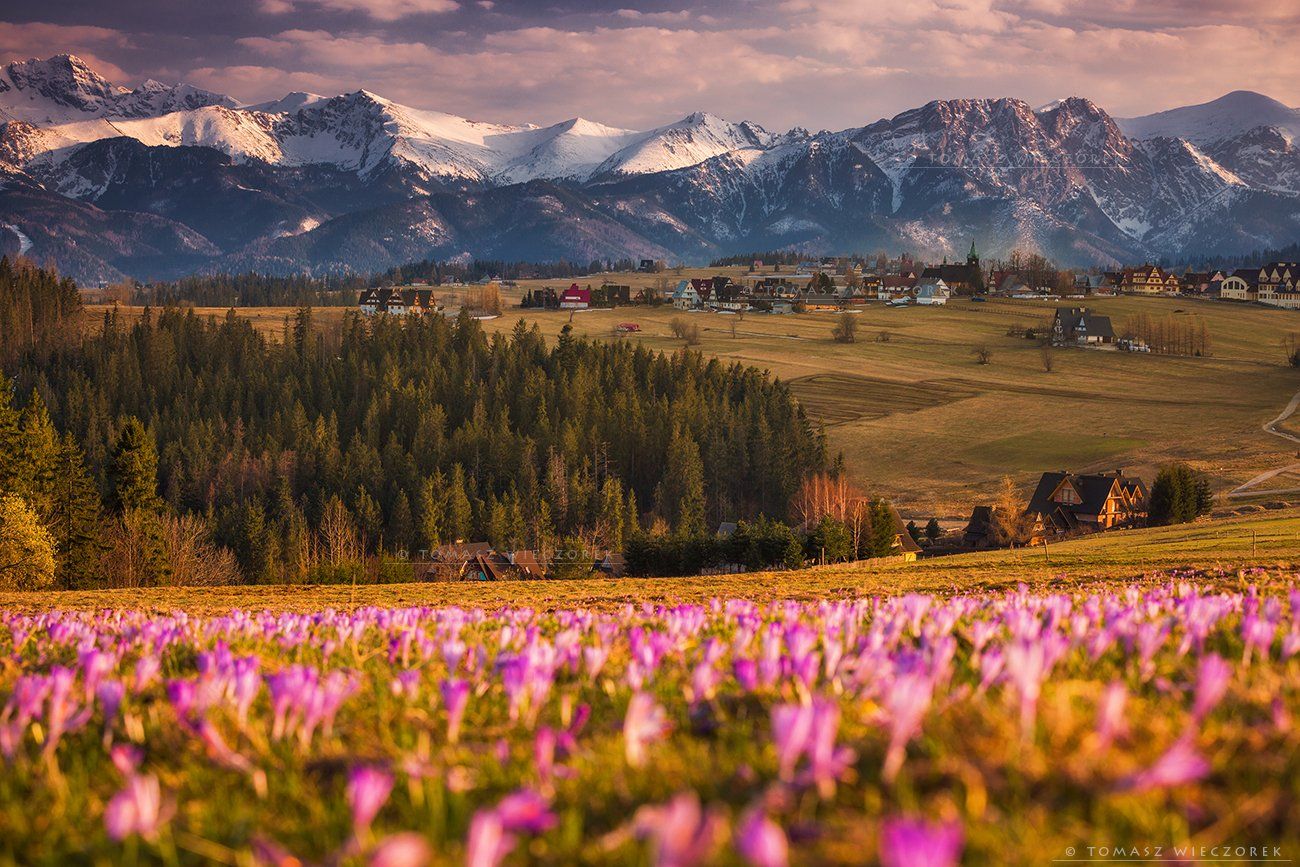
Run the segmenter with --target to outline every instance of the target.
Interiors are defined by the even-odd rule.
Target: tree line
[[[828,468],[825,442],[783,384],[754,369],[685,352],[669,355],[630,345],[593,342],[566,333],[548,346],[535,326],[489,336],[470,316],[366,319],[352,313],[328,340],[303,307],[282,342],[269,340],[238,316],[206,317],[181,309],[150,310],[129,326],[110,310],[94,333],[25,352],[11,367],[0,424],[6,491],[22,499],[35,519],[50,530],[59,555],[58,586],[146,585],[186,579],[197,568],[209,579],[260,582],[342,580],[373,558],[416,554],[456,540],[487,540],[500,550],[551,550],[563,540],[581,539],[591,549],[621,551],[638,536],[708,537],[721,521],[791,518],[790,503],[805,479]]]

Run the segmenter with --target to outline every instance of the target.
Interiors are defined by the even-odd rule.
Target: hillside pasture
[[[1300,374],[1283,364],[1282,341],[1300,326],[1297,312],[1246,305],[1176,298],[1115,297],[1058,302],[1085,305],[1112,318],[1118,330],[1132,316],[1204,322],[1211,338],[1211,357],[1178,357],[1083,349],[1052,350],[1050,372],[1046,372],[1039,342],[1014,335],[1047,322],[1057,303],[995,299],[980,303],[958,299],[943,307],[864,307],[857,315],[857,343],[845,344],[831,339],[836,313],[789,315],[684,313],[668,305],[571,312],[512,308],[482,324],[489,332],[509,332],[521,318],[554,338],[568,324],[576,334],[604,340],[631,340],[656,350],[676,351],[685,344],[673,335],[672,320],[683,316],[700,326],[699,352],[760,367],[789,382],[814,419],[825,425],[831,449],[843,453],[852,476],[864,488],[891,498],[910,516],[961,519],[1006,476],[1027,487],[1046,469],[1105,470],[1119,466],[1150,478],[1162,463],[1180,459],[1211,475],[1216,491],[1226,491],[1265,471],[1292,462],[1297,447],[1262,431],[1300,388]],[[275,340],[283,331],[287,309],[239,310]],[[559,280],[524,282],[505,299],[510,303],[527,287],[568,285]],[[664,275],[634,275],[634,288],[664,280]],[[318,322],[338,321],[341,310],[317,310]],[[639,333],[618,335],[616,324],[637,322]],[[975,348],[988,348],[989,364],[977,363]],[[611,275],[610,280],[626,282],[630,275]],[[577,282],[600,285],[600,276]]]

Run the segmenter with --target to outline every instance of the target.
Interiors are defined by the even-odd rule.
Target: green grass
[[[1048,437],[1038,434],[1019,434],[966,447],[965,454],[968,458],[993,466],[1002,466],[1009,472],[1024,472],[1041,471],[1045,468],[1074,466],[1080,463],[1092,464],[1110,458],[1130,453],[1146,445],[1146,441],[1141,439],[1102,435],[1080,432],[1075,434]]]
[[[1288,570],[1300,569],[1300,510],[1289,509],[1185,525],[1105,533],[1032,549],[992,551],[904,563],[892,560],[818,567],[804,570],[704,577],[596,579],[569,581],[473,582],[346,586],[174,587],[44,593],[0,593],[0,610],[36,612],[53,608],[84,609],[123,607],[215,613],[241,608],[299,611],[365,606],[454,605],[490,609],[505,605],[533,606],[549,610],[577,606],[607,610],[629,603],[685,604],[732,597],[763,601],[787,598],[805,600],[891,594],[914,591],[959,592],[1005,588],[1023,582],[1030,585],[1074,587],[1100,580],[1128,580],[1153,571],[1192,568],[1223,571],[1230,576],[1252,566]]]

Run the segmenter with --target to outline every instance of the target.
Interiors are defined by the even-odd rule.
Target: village
[[[1012,256],[1011,260],[985,267],[973,242],[964,262],[925,264],[907,257],[891,258],[880,256],[869,262],[856,258],[809,260],[785,267],[753,260],[744,274],[681,277],[674,280],[661,262],[642,260],[637,272],[654,275],[652,283],[637,288],[606,276],[599,285],[573,282],[565,289],[546,285],[523,290],[518,304],[524,309],[578,311],[634,305],[657,306],[666,304],[684,312],[788,314],[849,311],[874,303],[896,306],[939,306],[958,296],[978,301],[992,296],[1017,300],[1081,299],[1111,296],[1185,297],[1256,304],[1300,310],[1300,262],[1276,262],[1229,272],[1184,270],[1181,274],[1150,263],[1114,271],[1061,271],[1037,257]],[[419,314],[465,305],[478,314],[500,312],[500,288],[512,283],[486,278],[476,284],[377,286],[363,293],[358,304],[362,313]],[[1111,345],[1123,337],[1078,321],[1072,335],[1079,343]]]

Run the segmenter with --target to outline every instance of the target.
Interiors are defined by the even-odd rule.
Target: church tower
[[[974,240],[972,240],[971,248],[966,260],[968,265],[974,266],[978,267],[980,261],[976,249]]]

